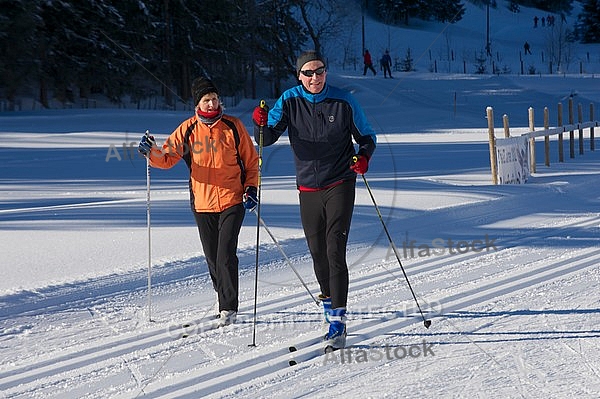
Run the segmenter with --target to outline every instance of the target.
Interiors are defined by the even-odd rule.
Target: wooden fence
[[[547,107],[544,108],[543,123],[543,130],[536,130],[534,120],[534,109],[529,107],[529,131],[520,136],[528,139],[529,161],[529,173],[536,173],[536,154],[535,139],[544,136],[544,165],[550,167],[550,136],[558,136],[558,162],[564,162],[564,134],[569,132],[569,158],[575,158],[575,132],[578,131],[578,148],[580,156],[584,154],[584,130],[589,129],[589,143],[590,151],[595,151],[595,145],[594,128],[600,126],[600,122],[595,120],[594,103],[589,104],[589,121],[584,122],[583,109],[582,104],[578,104],[577,115],[579,120],[575,123],[575,116],[573,100],[571,97],[568,102],[568,124],[563,124],[563,104],[558,102],[557,113],[557,127],[550,128],[549,123],[549,111]],[[498,174],[497,141],[503,139],[495,137],[494,128],[494,119],[492,107],[487,107],[487,114],[489,138],[490,160],[493,184],[499,184]],[[510,138],[509,118],[505,113],[503,117],[504,139]]]

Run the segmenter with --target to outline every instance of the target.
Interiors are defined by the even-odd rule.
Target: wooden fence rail
[[[549,111],[547,107],[544,108],[543,130],[536,130],[534,110],[531,106],[528,110],[529,120],[529,131],[520,135],[528,140],[529,158],[529,173],[536,173],[536,154],[535,139],[544,136],[544,165],[550,167],[550,136],[558,136],[558,162],[564,162],[564,134],[569,131],[569,158],[575,158],[575,131],[578,131],[578,148],[580,156],[584,154],[584,131],[589,128],[589,141],[590,151],[595,151],[595,128],[600,126],[600,122],[595,119],[594,104],[589,104],[589,121],[583,122],[583,109],[582,104],[578,104],[578,122],[574,123],[575,119],[573,99],[570,98],[568,104],[568,124],[563,125],[563,106],[560,102],[557,107],[558,115],[558,126],[551,128],[549,124]],[[491,170],[493,184],[498,184],[498,164],[496,143],[503,138],[495,138],[494,120],[492,107],[487,107],[487,113]],[[504,139],[510,138],[509,117],[503,114]]]

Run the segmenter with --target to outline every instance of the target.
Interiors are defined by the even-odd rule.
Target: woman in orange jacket
[[[193,81],[192,92],[197,114],[184,121],[168,138],[159,150],[152,136],[143,136],[138,150],[148,158],[151,166],[164,169],[171,168],[182,159],[186,162],[190,175],[189,185],[191,206],[198,228],[201,242],[215,291],[217,292],[219,304],[219,324],[224,326],[235,322],[238,309],[238,262],[237,253],[238,238],[244,217],[244,209],[253,210],[257,205],[258,165],[258,154],[246,129],[238,118],[224,114],[216,86],[207,78],[201,77]]]

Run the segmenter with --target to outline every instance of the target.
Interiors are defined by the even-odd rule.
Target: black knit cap
[[[216,93],[218,96],[218,90],[211,80],[205,77],[200,77],[195,79],[192,83],[192,94],[194,102],[194,105],[197,105],[201,98],[205,95],[211,93]]]
[[[297,62],[297,74],[300,74],[300,72],[303,66],[308,62],[317,60],[322,62],[324,66],[326,64],[323,58],[319,53],[314,50],[308,50],[306,51],[305,51],[298,57]]]

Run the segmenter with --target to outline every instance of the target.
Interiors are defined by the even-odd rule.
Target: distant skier
[[[526,41],[524,44],[524,53],[527,54],[532,54],[530,48],[530,44]]]
[[[369,69],[373,72],[374,76],[376,75],[376,71],[373,66],[372,61],[371,55],[368,50],[369,49],[365,49],[364,56],[363,55],[364,61],[364,67],[363,76],[365,76],[367,72],[367,69]]]
[[[386,78],[388,74],[390,78],[393,78],[391,72],[391,68],[392,62],[391,58],[389,54],[389,50],[386,49],[386,50],[380,61],[383,68],[384,78]]]

